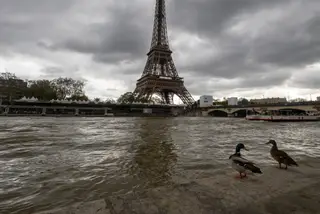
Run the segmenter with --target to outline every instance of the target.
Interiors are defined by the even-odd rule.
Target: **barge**
[[[306,115],[302,116],[294,115],[284,115],[280,116],[272,115],[247,115],[246,118],[246,120],[260,121],[281,122],[307,122],[316,121],[320,121],[320,116]]]
[[[291,111],[283,111],[279,110],[281,111],[266,111],[260,114],[247,115],[245,119],[247,120],[256,121],[260,121],[279,122],[307,122],[320,121],[320,112],[306,113],[295,114]]]

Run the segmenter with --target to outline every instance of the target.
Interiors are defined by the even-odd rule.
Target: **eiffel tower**
[[[179,77],[171,55],[172,51],[170,50],[167,32],[166,17],[165,0],[156,0],[156,5],[154,21],[152,41],[150,50],[147,55],[148,56],[146,64],[143,72],[141,78],[137,80],[136,87],[134,93],[138,99],[144,98],[145,100],[150,101],[151,97],[155,94],[159,96],[165,104],[173,104],[173,96],[176,95],[180,98],[183,103],[187,105],[191,105],[195,102],[191,95],[185,87],[183,78]]]

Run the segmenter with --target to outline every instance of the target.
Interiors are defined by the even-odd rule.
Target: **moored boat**
[[[246,115],[246,120],[266,121],[275,122],[299,122],[316,121],[320,121],[320,116],[312,115],[272,115]]]
[[[251,114],[247,114],[246,119],[247,120],[266,121],[275,122],[299,122],[316,121],[320,121],[320,112],[302,112],[298,113],[294,111],[288,110],[271,110],[269,111],[264,111],[260,113],[256,112],[253,113],[255,114],[249,115]]]

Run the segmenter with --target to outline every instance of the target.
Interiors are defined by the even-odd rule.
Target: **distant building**
[[[232,97],[228,98],[228,105],[230,106],[234,106],[238,105],[238,98],[236,97]]]
[[[213,96],[207,95],[202,95],[200,98],[199,103],[200,107],[207,107],[212,106],[213,102]]]
[[[317,96],[317,101],[320,101],[320,95],[318,98]]]
[[[287,101],[287,99],[285,98],[281,98],[277,97],[279,98],[270,98],[256,99],[252,99],[251,98],[250,103],[255,104],[271,104],[286,103]]]
[[[9,80],[0,78],[0,99],[7,100],[17,99],[22,97],[24,95],[23,93],[27,87],[27,82],[23,80],[19,79],[11,79]]]

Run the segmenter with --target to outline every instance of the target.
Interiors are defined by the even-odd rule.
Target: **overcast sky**
[[[167,17],[170,45],[179,75],[185,78],[185,86],[196,99],[199,95],[208,94],[218,98],[233,96],[252,97],[302,97],[306,98],[320,96],[320,0],[167,0]],[[135,83],[142,73],[151,41],[153,19],[155,0],[0,0],[0,69],[15,73],[20,77],[28,79],[51,78],[66,76],[87,80],[86,92],[92,97],[116,97],[125,92],[134,90]]]

